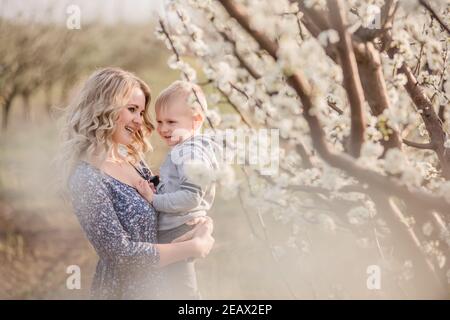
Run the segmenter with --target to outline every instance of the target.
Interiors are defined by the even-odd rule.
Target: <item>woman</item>
[[[87,80],[78,96],[67,110],[65,122],[63,150],[61,156],[66,184],[69,189],[74,210],[81,225],[100,258],[96,270],[91,292],[94,298],[113,299],[142,298],[159,298],[162,279],[157,269],[175,262],[194,257],[206,257],[215,241],[211,236],[213,223],[207,219],[192,221],[197,224],[190,234],[183,237],[177,242],[166,244],[157,244],[157,218],[155,210],[146,200],[139,195],[135,187],[141,180],[149,178],[148,171],[142,160],[142,154],[149,149],[145,139],[153,130],[147,110],[150,102],[150,91],[147,85],[133,74],[117,68],[107,68],[96,72]]]

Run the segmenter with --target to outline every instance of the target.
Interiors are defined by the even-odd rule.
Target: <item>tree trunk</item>
[[[48,115],[50,115],[52,111],[52,105],[53,107],[52,98],[53,85],[52,83],[48,83],[44,86],[45,104]]]
[[[3,131],[6,131],[9,121],[9,116],[12,103],[16,95],[16,89],[12,89],[14,90],[8,95],[7,96],[4,103],[3,113],[3,117],[2,126]]]
[[[374,47],[372,43],[361,45],[361,52],[366,53],[357,55],[358,63],[358,68],[361,81],[364,90],[364,94],[370,107],[372,114],[377,117],[390,107],[387,91],[381,64],[381,58],[379,52]],[[379,128],[378,128],[383,135],[381,142],[384,147],[384,155],[386,151],[392,148],[397,148],[401,149],[401,143],[399,133],[385,122],[383,123],[379,123]]]
[[[30,92],[28,91],[24,91],[22,94],[23,105],[24,111],[24,120],[28,122],[31,120],[31,115],[30,96]]]

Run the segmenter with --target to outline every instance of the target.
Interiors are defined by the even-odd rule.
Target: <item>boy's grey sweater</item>
[[[159,230],[168,230],[180,226],[194,217],[205,216],[213,204],[215,193],[215,185],[214,181],[206,181],[193,178],[193,175],[186,171],[186,165],[191,161],[196,163],[197,168],[200,166],[205,169],[204,173],[215,171],[219,168],[219,147],[211,138],[205,135],[197,134],[175,146],[170,151],[160,169],[160,183],[157,188],[157,192],[154,196],[153,201],[153,206],[159,213]]]

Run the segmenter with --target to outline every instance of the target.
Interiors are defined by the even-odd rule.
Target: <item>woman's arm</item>
[[[103,182],[98,172],[92,171],[94,169],[88,168],[88,170],[80,170],[71,181],[70,187],[72,199],[72,204],[79,221],[89,240],[100,257],[131,264],[157,264],[159,260],[159,252],[153,244],[149,243],[132,241],[129,235],[123,228],[118,218],[112,203],[109,191]]]
[[[212,248],[214,241],[213,237],[211,236],[213,229],[213,223],[211,218],[207,217],[200,217],[192,219],[191,224],[195,224],[195,227],[180,237],[176,239],[169,244],[159,244],[160,252],[161,255],[160,264],[162,266],[178,261],[179,260],[172,260],[173,258],[177,258],[181,256],[185,259],[194,257],[197,258],[203,258],[207,256]],[[194,249],[193,255],[189,255],[188,252],[193,249]],[[180,252],[176,251],[180,250]]]
[[[152,265],[160,267],[192,257],[200,257],[205,256],[212,246],[213,240],[210,234],[187,241],[178,243],[168,244],[154,244],[146,242],[142,242],[132,241],[118,219],[107,189],[101,180],[95,173],[91,175],[83,174],[73,179],[71,185],[72,203],[76,214],[88,238],[98,254],[102,257],[106,257],[113,260],[118,260],[122,263],[139,264],[146,266]]]
[[[185,260],[191,258],[204,258],[209,252],[213,246],[214,240],[210,235],[199,238],[201,237],[195,238],[182,242],[173,243],[165,244],[158,244],[155,246],[159,249],[160,258],[157,267],[163,267],[170,264],[178,261]]]

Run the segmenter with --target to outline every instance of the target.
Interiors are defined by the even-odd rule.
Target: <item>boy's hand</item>
[[[149,184],[148,181],[144,180],[145,179],[140,179],[137,184],[136,187],[136,188],[141,195],[142,196],[149,202],[151,203],[153,201],[153,197],[155,190],[154,186]]]

